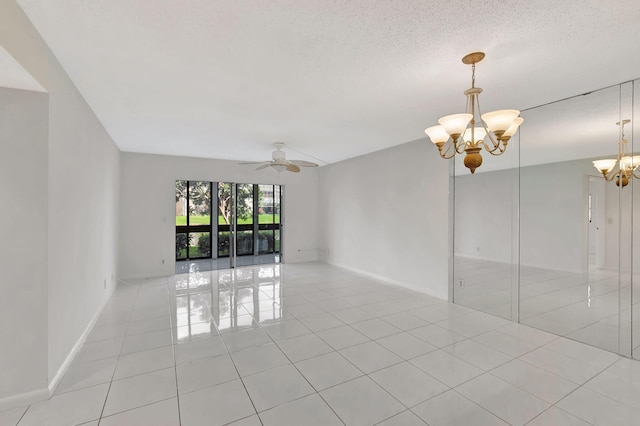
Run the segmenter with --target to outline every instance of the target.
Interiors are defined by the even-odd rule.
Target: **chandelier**
[[[515,133],[524,120],[519,116],[520,110],[499,110],[482,114],[480,109],[479,98],[482,89],[475,86],[475,64],[481,61],[486,55],[482,52],[474,52],[463,57],[462,62],[472,66],[472,86],[464,92],[467,98],[466,113],[447,115],[438,120],[439,125],[427,128],[425,132],[438,149],[440,156],[445,159],[449,159],[458,154],[466,153],[463,164],[473,173],[482,163],[482,157],[480,153],[483,147],[486,151],[495,156],[501,155],[505,152],[509,140]],[[476,111],[481,119],[476,120]]]
[[[634,173],[640,164],[640,156],[625,155],[625,146],[627,143],[624,133],[624,125],[630,123],[630,119],[625,119],[620,122],[617,122],[616,125],[620,126],[620,139],[618,143],[618,153],[616,159],[604,159],[592,161],[594,166],[603,176],[605,180],[609,182],[616,178],[616,185],[623,188],[628,184],[630,178],[640,178]]]

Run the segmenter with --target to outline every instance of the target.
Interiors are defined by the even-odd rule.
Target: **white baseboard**
[[[33,403],[38,402],[45,400],[49,398],[49,390],[46,388],[42,388],[37,390],[7,397],[0,399],[0,411],[8,410],[14,408],[23,407],[29,405]]]
[[[526,267],[530,267],[555,271],[573,273],[579,274],[588,272],[588,270],[576,269],[569,269],[565,268],[563,269],[556,267],[549,267],[549,265],[545,265],[522,262],[521,261],[520,266]],[[517,261],[511,262],[507,262],[500,260],[491,259],[479,256],[472,256],[464,254],[455,254],[455,257],[459,257],[464,259],[482,261],[504,264],[505,265],[517,266]]]
[[[48,394],[47,398],[51,396],[67,371],[72,362],[86,340],[111,297],[112,296],[116,286],[113,286],[108,295],[104,300],[92,319],[83,332],[54,376],[50,381],[48,387]]]
[[[446,301],[448,299],[443,298],[424,289],[402,282],[398,281],[379,275],[348,266],[340,264],[336,262],[328,260],[325,260],[324,262],[331,265],[341,268],[366,277],[374,279],[381,282],[401,287],[421,293]]]
[[[104,300],[94,316],[54,376],[50,381],[47,387],[33,391],[20,394],[14,395],[0,399],[0,411],[23,406],[46,400],[52,396],[56,388],[66,372],[94,326],[113,293],[115,286],[114,286]]]

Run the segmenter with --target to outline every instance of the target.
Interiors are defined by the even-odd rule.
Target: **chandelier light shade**
[[[457,137],[464,132],[468,124],[473,118],[473,114],[462,113],[464,114],[455,114],[446,116],[439,119],[438,121],[448,135],[451,135]]]
[[[640,165],[640,156],[636,155],[626,155],[625,148],[628,141],[625,139],[624,128],[626,124],[630,123],[630,119],[625,119],[620,122],[617,122],[616,125],[620,126],[620,138],[618,144],[618,153],[616,159],[602,159],[593,161],[594,166],[603,176],[605,180],[609,182],[616,178],[616,185],[623,188],[628,185],[630,178],[640,178],[636,173],[636,171]]]
[[[518,110],[499,110],[482,114],[479,105],[479,95],[483,92],[481,88],[475,87],[475,64],[481,61],[486,55],[482,52],[475,52],[465,56],[462,60],[463,64],[472,65],[472,87],[464,92],[467,97],[467,109],[465,113],[447,115],[438,120],[439,125],[427,128],[425,132],[438,149],[441,158],[449,159],[459,154],[465,153],[464,164],[473,173],[482,163],[482,157],[480,152],[483,148],[492,155],[497,156],[504,153],[510,139],[517,131],[523,121]],[[480,117],[476,119],[476,114]]]
[[[466,129],[466,130],[463,136],[463,141],[464,139],[465,143],[478,142],[483,141],[485,138],[487,133],[485,129],[482,127],[476,126],[473,133],[472,133],[470,129]]]

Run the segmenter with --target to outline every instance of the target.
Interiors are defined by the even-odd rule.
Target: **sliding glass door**
[[[280,196],[281,187],[278,185],[258,185],[258,199],[256,200],[258,204],[258,221],[257,225],[258,237],[256,247],[259,255],[276,254],[280,254],[280,234],[281,230],[280,219]]]
[[[281,185],[254,184],[176,180],[176,273],[188,272],[193,264],[197,264],[199,269],[224,269],[247,265],[277,263],[282,261],[282,247],[281,243],[282,217],[281,211],[283,191]]]
[[[176,260],[197,259],[211,258],[211,244],[212,232],[211,215],[212,183],[199,181],[176,181]]]

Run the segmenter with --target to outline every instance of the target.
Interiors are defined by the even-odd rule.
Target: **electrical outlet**
[[[165,264],[165,260],[163,258],[161,261],[162,264]]]
[[[460,288],[464,288],[465,284],[464,280],[463,279],[459,279],[458,283]]]
[[[106,289],[107,282],[106,281],[106,277],[103,282],[103,289]]]

